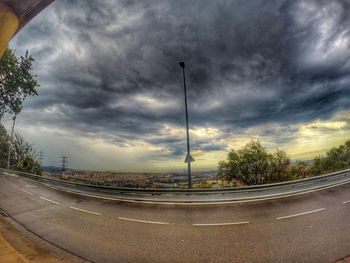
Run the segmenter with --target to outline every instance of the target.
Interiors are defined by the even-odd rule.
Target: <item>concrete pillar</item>
[[[10,8],[6,5],[2,3],[0,3],[0,58],[2,57],[3,53],[7,46],[9,42],[17,31],[19,24],[19,20],[11,8]]]

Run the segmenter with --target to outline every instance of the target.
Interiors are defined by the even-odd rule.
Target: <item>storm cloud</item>
[[[349,110],[350,60],[350,2],[345,0],[318,1],[215,0],[176,0],[119,1],[67,0],[58,0],[19,33],[11,45],[19,55],[28,48],[35,59],[35,70],[40,82],[39,96],[28,100],[22,116],[22,125],[41,126],[69,131],[80,136],[98,137],[115,145],[126,148],[141,144],[153,145],[159,150],[145,158],[163,159],[184,156],[185,143],[181,130],[184,126],[184,115],[182,77],[178,61],[186,61],[190,121],[193,132],[193,148],[198,151],[220,151],[228,148],[225,138],[255,131],[257,136],[274,135],[276,146],[295,140],[297,125],[330,118],[339,112]]]

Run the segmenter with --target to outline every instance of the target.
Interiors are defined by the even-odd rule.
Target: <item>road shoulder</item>
[[[56,248],[25,230],[19,225],[18,225],[5,215],[1,213],[0,216],[0,262],[19,263],[29,263],[33,262],[38,263],[54,263],[73,262],[71,263],[86,262]]]
[[[28,261],[16,250],[1,236],[3,235],[0,235],[0,262],[17,263],[28,263]]]

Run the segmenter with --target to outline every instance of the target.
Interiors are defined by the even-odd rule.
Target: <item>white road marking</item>
[[[55,201],[42,197],[40,197],[40,199],[53,203],[59,205],[61,205],[61,203]]]
[[[216,223],[200,224],[193,224],[193,226],[220,226],[235,225],[239,225],[248,224],[251,222],[247,221],[243,221],[241,222],[237,222],[221,223]]]
[[[88,213],[96,215],[102,215],[99,213],[90,211],[78,208],[74,207],[69,207],[72,209],[79,211]]]
[[[21,191],[31,195],[32,195],[34,194],[30,192],[22,189]]]
[[[150,221],[142,220],[127,218],[122,217],[118,217],[119,220],[129,221],[136,222],[144,223],[153,224],[165,225],[169,225],[169,223],[164,222]]]
[[[304,215],[318,212],[325,210],[325,208],[320,208],[322,209],[318,209],[314,210],[301,213],[291,215],[279,217],[276,218],[277,220],[290,218]]]
[[[26,184],[25,187],[30,187],[31,188],[36,187],[38,186],[32,185],[30,185]]]
[[[350,203],[350,200],[346,200],[348,201],[344,201],[343,204],[345,204]]]

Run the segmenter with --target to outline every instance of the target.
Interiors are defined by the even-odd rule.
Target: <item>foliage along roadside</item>
[[[264,148],[259,140],[247,143],[243,148],[236,151],[232,149],[228,154],[226,160],[219,162],[218,178],[230,182],[235,181],[247,185],[257,185],[261,184],[279,182],[319,175],[344,169],[350,167],[350,140],[339,146],[335,147],[328,151],[325,157],[316,157],[312,162],[306,162],[298,161],[292,164],[286,153],[277,149],[275,153],[270,153]]]
[[[0,124],[0,167],[7,167],[8,149],[11,144],[12,154],[11,152],[10,169],[16,170],[24,172],[29,173],[40,175],[42,174],[42,169],[38,161],[36,160],[37,156],[36,152],[33,146],[24,140],[24,138],[18,133],[15,134],[12,143],[10,141],[10,137],[7,133],[6,129]]]
[[[17,115],[22,111],[24,100],[29,96],[39,95],[36,90],[39,85],[36,79],[37,76],[32,74],[33,67],[32,66],[34,60],[27,50],[24,56],[17,58],[13,51],[8,47],[0,60],[0,121],[4,114]],[[42,170],[39,164],[36,160],[36,155],[32,145],[26,142],[20,134],[16,133],[11,141],[11,137],[0,123],[0,167],[7,167],[7,160],[9,152],[9,148],[11,148],[10,168],[29,173],[41,174]]]
[[[31,74],[33,69],[32,64],[34,60],[31,55],[27,51],[24,56],[17,58],[14,53],[9,47],[5,51],[3,56],[0,60],[0,119],[5,113],[11,115],[15,115],[19,114],[23,107],[23,101],[29,96],[33,96],[38,95],[36,88],[40,86],[39,85],[36,79],[36,75]]]

